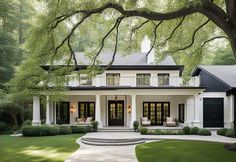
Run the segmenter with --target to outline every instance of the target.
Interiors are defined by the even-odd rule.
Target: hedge
[[[220,135],[225,136],[225,133],[229,130],[227,128],[224,128],[217,130],[217,134]]]
[[[25,136],[50,136],[62,134],[82,133],[86,133],[87,131],[87,127],[83,126],[49,126],[43,125],[41,126],[24,126],[22,129],[22,134]],[[91,129],[90,126],[89,129]]]
[[[197,135],[210,136],[211,136],[211,131],[207,129],[199,129]]]
[[[146,127],[142,127],[140,130],[140,132],[142,135],[146,135],[148,133],[148,129]]]
[[[59,129],[58,127],[48,126],[26,126],[22,128],[22,134],[25,136],[50,136],[59,134]]]
[[[197,135],[199,130],[199,128],[198,127],[194,127],[192,128],[191,129],[190,134]]]
[[[235,137],[236,134],[235,133],[234,129],[228,129],[225,134],[226,137]]]

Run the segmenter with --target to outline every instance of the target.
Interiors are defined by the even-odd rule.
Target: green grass
[[[10,135],[0,135],[0,161],[3,162],[57,162],[62,162],[63,161],[79,148],[79,144],[76,144],[75,140],[81,136],[80,134],[71,134],[69,135],[46,136],[42,137],[10,137]]]
[[[167,141],[154,142],[138,145],[136,148],[136,155],[139,161],[140,162],[235,162],[236,156],[236,152],[229,151],[225,149],[222,143],[207,142],[197,141],[187,141],[173,140],[169,140]]]

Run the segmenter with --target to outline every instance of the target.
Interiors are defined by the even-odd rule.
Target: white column
[[[101,108],[100,99],[100,95],[96,95],[96,99],[95,114],[95,121],[98,121],[99,123],[98,127],[101,128],[102,127],[101,114]]]
[[[198,126],[199,128],[200,124],[200,105],[201,107],[200,102],[200,96],[199,95],[195,95],[194,98],[194,119],[193,124],[194,126]]]
[[[234,122],[234,106],[235,102],[234,104],[234,98],[235,96],[231,94],[229,97],[230,105],[229,104],[230,108],[229,112],[230,111],[229,113],[230,115],[229,122],[229,127],[232,128],[234,127],[233,120]]]
[[[55,126],[57,124],[56,120],[57,122],[56,115],[56,102],[53,102],[53,108],[54,114],[53,112],[54,118],[53,116],[54,124]]]
[[[134,94],[132,95],[131,96],[131,105],[132,103],[131,110],[131,117],[130,124],[130,128],[133,128],[133,123],[136,119],[136,95]]]
[[[54,124],[54,108],[53,101],[50,101],[50,120],[51,124]]]
[[[186,109],[185,123],[183,124],[190,126],[192,126],[192,124],[194,120],[194,104],[195,104],[194,100],[194,96],[189,96],[187,99],[186,107],[185,111]]]
[[[49,96],[46,96],[46,125],[51,125],[50,116],[50,101]]]
[[[38,96],[33,96],[33,116],[32,125],[41,125],[40,114],[40,100]]]

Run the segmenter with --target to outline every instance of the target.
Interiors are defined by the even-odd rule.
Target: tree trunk
[[[235,59],[236,59],[236,27],[235,27],[231,30],[230,34],[228,34],[229,39],[231,46]]]

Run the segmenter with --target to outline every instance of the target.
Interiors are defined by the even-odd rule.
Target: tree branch
[[[123,17],[121,18],[120,18],[117,25],[116,26],[116,35],[115,44],[115,48],[113,53],[112,60],[110,61],[108,65],[105,69],[106,70],[110,68],[113,63],[115,59],[116,51],[117,53],[118,42],[119,30],[119,26],[121,22],[124,17]]]
[[[121,20],[125,17],[122,16],[118,18],[117,18],[116,22],[104,37],[103,37],[100,48],[93,59],[92,68],[94,66],[98,56],[101,52],[104,46],[105,41],[106,39],[116,27],[116,26],[120,24]]]
[[[153,43],[151,47],[147,53],[146,55],[148,55],[153,49],[156,43],[157,33],[157,28],[161,25],[163,21],[161,21],[156,25],[153,21],[153,23],[155,26],[154,30],[153,31],[154,36]]]
[[[173,36],[175,32],[182,24],[185,18],[186,17],[183,17],[176,27],[173,29],[171,33],[167,39],[164,39],[166,40],[158,45],[158,46],[162,46],[166,44],[168,40],[170,40]]]
[[[73,56],[73,60],[74,60],[75,67],[79,66],[78,65],[75,54],[72,47],[70,43],[70,37],[67,42],[68,42],[68,46],[71,54],[70,59],[70,61],[72,56]]]
[[[131,46],[131,42],[132,42],[133,35],[135,32],[135,31],[139,29],[144,25],[150,21],[151,20],[147,20],[145,21],[136,27],[135,27],[131,30],[130,37],[129,46]]]
[[[195,40],[196,33],[203,27],[207,24],[208,24],[210,20],[209,19],[201,25],[196,29],[195,30],[192,36],[192,39],[190,44],[185,46],[182,48],[176,49],[175,51],[171,52],[173,54],[180,51],[185,50],[189,48],[194,44]]]

